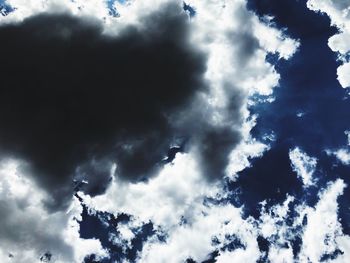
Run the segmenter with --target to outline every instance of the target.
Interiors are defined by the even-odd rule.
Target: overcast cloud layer
[[[291,62],[304,43],[297,38],[288,37],[288,29],[283,29],[270,14],[259,13],[259,4],[243,0],[215,2],[207,0],[172,1],[164,0],[135,1],[67,0],[37,1],[1,0],[0,33],[0,49],[6,51],[1,55],[0,120],[0,262],[11,262],[277,262],[346,262],[350,254],[350,238],[343,225],[338,201],[347,189],[347,182],[322,168],[324,158],[336,158],[344,167],[350,164],[348,145],[337,148],[323,148],[324,153],[309,151],[302,145],[294,144],[278,156],[258,166],[254,161],[275,155],[282,135],[270,129],[260,135],[259,108],[262,112],[280,98],[274,90],[284,89],[279,72],[285,70],[279,65]],[[346,44],[349,5],[344,1],[309,1],[297,5],[317,11],[326,12],[340,32],[329,40],[329,48],[339,53],[338,80],[343,87],[347,87],[346,71],[349,48]],[[291,191],[286,191],[277,184],[287,176],[291,177],[283,183],[293,182]],[[288,172],[279,176],[269,175],[268,171],[276,172],[284,164]],[[294,118],[302,118],[309,113],[299,110]],[[260,198],[259,194],[265,186],[270,193]]]

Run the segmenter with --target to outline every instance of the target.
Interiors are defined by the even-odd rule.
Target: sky
[[[259,262],[284,263],[349,262],[350,256],[350,66],[350,0],[187,0],[0,0],[0,262],[25,262],[90,263],[95,262],[198,263]]]

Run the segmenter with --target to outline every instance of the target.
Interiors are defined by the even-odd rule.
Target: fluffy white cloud
[[[338,80],[343,88],[347,88],[350,87],[350,62],[347,56],[350,50],[350,5],[349,1],[345,0],[308,0],[307,5],[309,9],[327,14],[331,20],[331,24],[337,27],[339,31],[338,33],[330,38],[328,44],[333,51],[338,53],[338,57],[343,63],[340,67],[339,65],[337,72],[338,76]]]
[[[294,258],[293,257],[293,252],[291,248],[285,248],[277,247],[279,248],[273,247],[271,247],[269,253],[269,258],[270,262],[277,263],[291,263],[295,262]]]
[[[345,262],[350,254],[349,246],[350,237],[343,234],[338,215],[338,207],[337,198],[344,193],[343,191],[346,186],[343,180],[339,179],[329,183],[328,186],[319,193],[319,200],[314,208],[303,204],[298,204],[295,206],[291,206],[295,200],[293,196],[288,196],[283,204],[279,205],[278,204],[269,209],[264,208],[266,203],[264,202],[261,216],[260,216],[258,228],[261,230],[261,234],[271,242],[269,255],[268,258],[273,262],[294,262],[291,243],[290,242],[297,237],[301,237],[301,250],[297,258],[296,262],[319,262],[323,256],[333,254],[338,248],[343,254],[328,262]],[[292,220],[292,224],[287,223],[288,214],[292,211],[297,214]]]
[[[329,151],[326,153],[330,153],[334,155],[335,155],[338,160],[345,165],[349,165],[350,163],[350,154],[349,150],[342,148],[343,149],[339,149],[333,152],[329,152]]]
[[[11,22],[20,21],[30,16],[40,13],[47,12],[45,13],[64,12],[70,12],[76,15],[81,15],[92,16],[96,17],[100,19],[112,19],[108,14],[107,5],[105,1],[97,0],[85,0],[87,1],[77,0],[72,1],[70,0],[7,0],[6,3],[16,10],[10,13],[4,17],[0,17],[0,22],[6,23]]]
[[[299,148],[297,147],[292,150],[289,151],[289,156],[293,170],[297,173],[298,177],[302,180],[304,187],[308,187],[314,185],[315,183],[315,179],[313,178],[313,174],[315,171],[317,163],[317,159],[309,156]]]
[[[338,79],[342,87],[346,88],[350,87],[350,63],[348,62],[347,62],[338,67],[337,71]]]
[[[187,210],[191,209],[192,205],[201,200],[215,191],[215,186],[209,184],[201,177],[198,167],[192,155],[179,153],[172,164],[167,164],[160,174],[146,182],[131,183],[122,181],[115,177],[104,195],[89,198],[89,196],[84,197],[87,204],[97,210],[106,211],[112,213],[119,213],[121,212],[137,216],[141,220],[145,222],[151,220],[156,224],[168,228],[179,223],[181,215]]]
[[[337,199],[343,192],[345,185],[343,181],[339,179],[331,183],[319,193],[319,200],[314,208],[301,203],[297,204],[294,197],[288,196],[282,204],[278,204],[266,209],[266,200],[262,204],[261,217],[256,220],[250,217],[243,219],[242,214],[242,208],[237,208],[228,204],[219,205],[198,203],[185,216],[186,222],[175,226],[167,232],[167,238],[165,242],[160,242],[157,238],[149,239],[139,254],[138,262],[184,262],[188,257],[200,262],[206,260],[211,252],[218,251],[217,262],[254,262],[267,255],[259,250],[257,239],[260,235],[269,241],[269,251],[267,257],[272,263],[285,262],[319,262],[323,256],[330,255],[339,249],[342,253],[328,262],[345,262],[350,254],[350,237],[343,234],[338,215],[338,206]],[[301,238],[301,250],[295,259],[293,252],[292,243],[297,237]],[[241,245],[230,250],[223,248],[234,240],[238,240]],[[296,214],[290,219],[291,213]]]
[[[236,208],[231,205],[211,205],[207,206],[199,205],[191,212],[191,216],[186,217],[187,221],[186,223],[178,226],[168,233],[169,237],[165,243],[153,242],[150,240],[146,245],[140,255],[139,262],[184,262],[187,258],[191,258],[199,262],[204,261],[215,248],[213,244],[214,237],[220,243],[228,242],[228,236],[234,234],[247,247],[244,249],[239,249],[233,252],[229,253],[229,257],[231,262],[239,259],[244,262],[254,262],[259,258],[260,254],[256,239],[256,231],[248,220],[243,220],[241,216],[241,209]],[[218,262],[224,262],[224,258],[228,256],[224,254],[219,257]]]
[[[344,132],[347,137],[347,146],[334,150],[327,149],[325,152],[329,155],[332,155],[336,157],[341,163],[345,165],[349,165],[350,163],[350,153],[349,149],[350,143],[350,132],[348,131],[346,131]]]
[[[80,203],[73,198],[71,208],[68,212],[63,211],[51,213],[46,210],[44,203],[48,201],[49,196],[41,189],[37,186],[35,182],[20,169],[25,164],[12,160],[3,160],[0,165],[0,244],[0,262],[38,262],[41,257],[45,257],[45,253],[50,254],[52,262],[81,262],[87,253],[96,253],[101,256],[107,255],[101,247],[99,240],[83,240],[79,238],[79,227],[78,223],[74,218],[80,219],[81,209]]]
[[[345,236],[342,231],[338,216],[338,205],[337,200],[338,196],[342,195],[343,191],[346,186],[344,182],[340,179],[339,179],[329,185],[327,189],[320,193],[320,199],[314,208],[304,207],[307,217],[307,225],[304,230],[302,237],[303,243],[299,259],[302,263],[308,261],[315,262],[319,262],[322,256],[333,252],[338,248],[345,252],[337,258],[335,262],[346,262],[346,260],[350,255],[350,250],[348,249],[350,245],[349,240],[350,242],[349,236]]]
[[[238,172],[239,172],[250,166],[250,158],[258,158],[262,156],[264,152],[270,149],[269,145],[259,141],[252,137],[250,133],[251,129],[256,125],[256,116],[249,116],[249,113],[247,112],[248,116],[242,127],[242,134],[241,132],[243,138],[240,144],[237,145],[230,155],[230,162],[227,168],[227,175],[230,180],[236,180],[238,176]],[[274,141],[274,137],[272,133],[271,135],[267,135],[266,139],[270,141]]]

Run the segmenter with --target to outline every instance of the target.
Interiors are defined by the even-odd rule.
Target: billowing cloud
[[[230,262],[234,260],[248,262],[265,261],[278,262],[320,262],[326,260],[333,262],[345,262],[349,254],[350,237],[343,233],[340,220],[338,216],[338,197],[342,195],[346,185],[343,180],[339,179],[329,183],[317,193],[315,204],[309,205],[288,194],[283,202],[269,206],[267,199],[260,203],[259,218],[244,217],[244,207],[236,207],[226,199],[227,193],[218,187],[209,195],[205,197],[198,194],[195,202],[188,202],[192,205],[181,205],[166,218],[164,211],[155,212],[153,207],[150,207],[149,215],[163,215],[164,220],[154,217],[150,220],[154,221],[153,234],[144,240],[135,260],[137,262],[202,262],[210,259],[219,262]],[[132,231],[137,226],[148,222],[147,210],[143,210],[140,217],[134,216],[131,222],[116,225],[121,240],[125,240],[119,245],[126,251],[132,248],[135,236]],[[161,206],[162,201],[172,208],[172,204],[180,204],[179,199],[186,194],[182,190],[176,199],[171,199],[165,194],[158,196],[158,201],[148,202],[152,206]],[[90,201],[86,195],[84,198],[93,212],[96,207],[101,207],[103,211],[110,205],[97,204],[99,196]],[[122,202],[130,201],[129,205],[134,207],[129,209],[125,206],[120,206],[122,210],[115,209],[114,214],[124,213],[126,210],[136,212],[137,202],[131,203],[131,196]],[[143,196],[152,196],[151,191],[144,191]],[[185,156],[181,156],[174,162],[182,162]],[[115,231],[109,227],[111,237]],[[308,195],[308,190],[304,188],[304,193]],[[137,191],[131,190],[136,197]],[[177,217],[179,222],[173,224]],[[139,207],[144,206],[141,201]],[[175,211],[181,213],[176,215]],[[155,196],[157,191],[153,191]],[[126,257],[125,262],[129,262]]]
[[[51,198],[44,190],[39,187],[31,177],[21,172],[21,163],[15,160],[7,159],[0,162],[0,222],[1,226],[0,235],[0,256],[1,262],[16,262],[20,263],[31,262],[39,262],[40,259],[51,258],[51,262],[81,262],[87,253],[93,253],[105,258],[108,255],[102,248],[99,240],[88,240],[80,239],[79,234],[79,223],[75,220],[80,218],[82,210],[79,202],[75,198],[71,201],[69,210],[52,213],[48,212],[44,204]]]
[[[307,216],[307,224],[303,232],[302,237],[303,242],[299,258],[301,262],[308,260],[312,262],[319,262],[328,255],[337,254],[336,251],[340,250],[341,252],[336,258],[336,262],[345,262],[350,253],[349,248],[350,237],[342,233],[342,229],[337,215],[338,209],[337,199],[343,192],[346,184],[340,179],[328,185],[327,189],[320,193],[320,199],[314,208],[304,208]]]
[[[332,0],[328,1],[324,0],[308,0],[307,5],[309,9],[327,14],[331,20],[331,24],[337,27],[339,31],[336,35],[333,36],[329,39],[328,44],[331,49],[338,54],[338,58],[341,62],[341,64],[337,70],[339,84],[344,88],[350,87],[350,64],[348,54],[350,50],[350,5],[348,1],[344,0],[339,1],[337,0]]]

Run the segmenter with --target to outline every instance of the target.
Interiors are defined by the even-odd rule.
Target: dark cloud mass
[[[0,26],[0,47],[1,53],[0,74],[1,79],[0,96],[0,147],[3,156],[11,155],[25,160],[30,164],[31,170],[38,182],[52,193],[57,204],[51,205],[61,205],[65,194],[70,191],[73,172],[94,173],[100,177],[101,182],[107,183],[110,169],[100,166],[116,159],[120,176],[130,180],[136,180],[148,175],[167,153],[175,134],[171,131],[167,116],[186,105],[197,91],[205,91],[206,83],[202,80],[207,58],[188,42],[188,16],[177,7],[170,6],[143,19],[142,29],[130,26],[121,31],[118,36],[108,36],[104,34],[102,25],[92,19],[72,17],[68,14],[49,15],[43,14],[28,18],[21,23]],[[91,191],[96,194],[104,191],[92,186]]]

